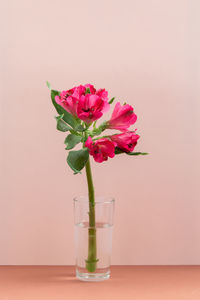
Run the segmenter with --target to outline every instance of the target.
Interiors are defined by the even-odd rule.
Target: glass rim
[[[95,204],[105,204],[114,203],[115,201],[116,200],[112,197],[106,196],[96,196],[97,201],[95,201]],[[85,203],[89,203],[88,196],[78,196],[73,198],[73,202]]]

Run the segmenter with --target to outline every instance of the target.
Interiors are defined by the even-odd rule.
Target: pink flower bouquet
[[[88,185],[90,235],[88,247],[88,257],[86,261],[86,269],[90,272],[95,272],[98,259],[96,256],[96,241],[95,218],[95,196],[93,183],[89,156],[92,156],[97,163],[101,163],[120,154],[125,154],[130,156],[143,155],[148,153],[134,152],[134,150],[140,137],[134,130],[129,130],[130,126],[136,122],[137,118],[132,106],[125,104],[121,105],[119,101],[116,103],[111,116],[110,120],[102,122],[98,127],[96,123],[109,109],[115,98],[108,100],[108,92],[104,89],[96,90],[92,84],[81,85],[61,92],[51,89],[50,85],[47,81],[47,85],[51,91],[51,96],[52,102],[59,116],[56,117],[57,123],[57,130],[69,133],[65,139],[66,150],[70,150],[67,157],[67,162],[69,166],[75,174],[79,173],[85,167]],[[120,132],[112,134],[101,135],[106,129],[119,130]],[[83,144],[80,150],[72,150],[77,144]]]

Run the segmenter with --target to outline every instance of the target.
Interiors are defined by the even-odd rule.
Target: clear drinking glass
[[[89,202],[88,197],[78,197],[74,199],[75,240],[75,247],[76,269],[76,277],[81,280],[86,281],[100,281],[108,279],[110,276],[110,267],[112,244],[113,214],[114,214],[114,199],[110,198],[102,197],[96,197],[95,202],[95,228],[89,226]],[[91,234],[93,234],[92,239],[93,243],[92,247],[95,247],[96,259],[95,266],[95,270],[91,271],[87,271],[87,263],[89,248],[91,248]],[[95,241],[96,245],[94,245],[94,234],[95,236]]]

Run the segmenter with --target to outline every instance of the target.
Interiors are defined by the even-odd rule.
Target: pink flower
[[[104,89],[102,89],[96,90],[93,85],[89,84],[86,84],[83,86],[90,89],[90,93],[92,94],[96,94],[97,95],[102,99],[107,102],[108,102],[108,92]]]
[[[55,96],[55,99],[56,103],[63,107],[65,110],[73,115],[76,115],[77,103],[77,102],[76,98],[71,97],[73,96],[68,96],[67,91],[62,91],[59,96]]]
[[[80,98],[80,96],[84,94],[86,90],[86,87],[82,85],[75,87],[67,91],[68,96],[71,96],[78,99]]]
[[[108,100],[108,92],[104,89],[100,89],[96,91],[96,95],[98,95],[100,97],[102,97],[100,98],[107,102]]]
[[[55,96],[55,99],[56,103],[63,107],[64,109],[73,115],[77,116],[77,107],[79,99],[85,92],[86,88],[84,86],[80,85],[80,86],[72,88],[72,89],[66,91],[62,91],[59,96]]]
[[[89,136],[85,144],[85,145],[89,150],[90,155],[92,155],[93,156],[95,161],[100,163],[107,160],[109,156],[110,157],[113,158],[115,155],[115,144],[114,142],[109,140],[109,139],[104,138],[97,140],[93,142],[91,137]]]
[[[134,149],[137,143],[137,140],[141,137],[138,135],[133,131],[127,131],[127,132],[120,134],[118,134],[110,136],[110,138],[114,143],[115,141],[116,147],[118,147],[120,149],[125,151],[126,152],[132,152]]]
[[[63,107],[65,110],[89,124],[98,119],[108,110],[110,106],[108,102],[108,92],[104,89],[99,89],[97,92],[93,85],[89,84],[85,84],[87,85],[82,85],[78,86],[66,91],[62,91],[59,96],[55,96],[56,103]],[[86,89],[89,88],[91,93],[86,94]]]
[[[103,100],[100,96],[93,94],[86,94],[85,96],[83,95],[80,97],[77,108],[77,114],[80,119],[89,124],[98,119],[102,116],[104,112],[106,112],[109,107],[109,106],[108,102]]]
[[[113,111],[111,118],[107,123],[107,128],[112,129],[117,129],[121,131],[126,131],[130,126],[131,125],[135,123],[137,119],[137,117],[133,110],[133,107],[127,104],[121,106],[119,102],[117,102]]]

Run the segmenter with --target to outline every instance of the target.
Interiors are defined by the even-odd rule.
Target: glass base
[[[110,278],[110,271],[103,273],[87,273],[79,272],[77,269],[76,271],[76,275],[77,279],[82,280],[80,281],[96,282],[102,281],[106,280]]]

